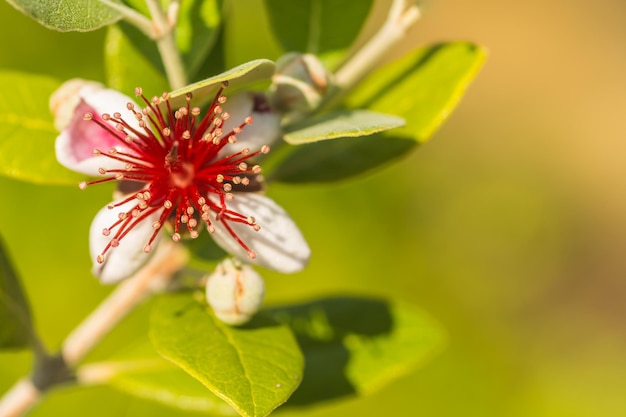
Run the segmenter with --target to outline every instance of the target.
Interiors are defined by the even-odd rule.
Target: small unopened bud
[[[248,265],[242,264],[235,260],[227,259],[219,264],[214,272],[209,276],[206,287],[206,295],[208,303],[213,309],[217,317],[224,322],[231,325],[239,325],[248,321],[261,307],[265,290],[263,281],[260,275]]]
[[[272,103],[282,111],[303,113],[315,109],[319,104],[328,90],[332,76],[315,55],[309,54],[290,53],[279,58],[276,64],[276,71],[272,79],[272,85],[270,89]]]

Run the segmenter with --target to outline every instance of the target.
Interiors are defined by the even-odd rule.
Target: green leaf
[[[244,327],[238,328],[229,326],[216,319],[207,306],[196,301],[188,293],[162,297],[155,306],[151,320],[150,337],[157,351],[201,382],[215,394],[230,404],[243,416],[265,416],[288,399],[299,384],[302,376],[303,358],[294,337],[288,326],[258,319]]]
[[[174,408],[189,411],[203,412],[218,416],[232,416],[237,414],[231,406],[213,394],[197,380],[170,362],[160,357],[137,358],[133,360],[110,362],[105,363],[107,374],[111,376],[105,383],[123,392],[142,398],[155,401]]]
[[[183,105],[185,102],[187,93],[193,93],[194,100],[201,102],[205,102],[212,99],[215,93],[224,81],[229,81],[229,90],[236,89],[248,84],[269,80],[274,73],[275,65],[272,61],[265,59],[258,59],[240,65],[222,73],[174,91],[170,94],[170,103],[173,108]]]
[[[417,143],[411,138],[390,134],[384,134],[378,133],[371,136],[313,143],[302,145],[297,147],[283,159],[279,161],[268,176],[268,180],[290,183],[315,182],[328,182],[341,180],[371,170],[405,154],[416,147]]]
[[[0,348],[12,348],[14,349],[28,347],[32,339],[33,330],[31,314],[26,297],[21,287],[19,278],[12,265],[1,238],[0,240]]]
[[[278,163],[270,179],[285,182],[316,182],[335,181],[359,174],[380,166],[409,152],[418,143],[425,142],[451,113],[460,100],[465,90],[484,62],[485,50],[467,42],[447,43],[420,49],[379,69],[366,78],[347,99],[346,104],[353,109],[364,108],[398,115],[407,121],[406,127],[389,132],[351,141],[344,140],[304,145],[295,149]]]
[[[227,1],[226,6],[226,12],[223,17],[222,35],[222,44],[221,48],[223,53],[224,68],[229,68],[244,62],[259,58],[277,59],[285,52],[277,42],[271,31],[271,26],[262,0],[253,0],[251,1]]]
[[[114,8],[98,0],[7,0],[9,4],[47,28],[63,32],[70,31],[92,31],[115,22],[121,18],[121,14]],[[117,0],[109,0],[110,3],[121,3]]]
[[[135,87],[142,87],[148,96],[157,96],[164,92],[169,91],[169,86],[162,67],[158,51],[154,43],[145,37],[142,33],[132,26],[124,22],[121,22],[117,25],[110,26],[107,30],[105,41],[104,55],[108,86],[133,97]]]
[[[275,36],[282,45],[285,51],[308,52],[316,55],[330,68],[334,68],[357,37],[373,5],[373,0],[265,0],[265,6],[268,11],[272,29]]]
[[[78,184],[84,177],[61,166],[56,159],[54,143],[58,134],[53,123],[53,118],[48,107],[49,96],[61,85],[59,81],[43,76],[7,71],[0,71],[0,175],[40,184]]]
[[[374,72],[364,80],[348,98],[347,105],[352,108],[363,108],[397,115],[407,120],[407,126],[396,133],[414,137],[417,142],[425,142],[447,118],[459,102],[469,84],[477,74],[487,56],[484,49],[474,44],[466,42],[444,43],[420,49],[385,66]]]
[[[296,335],[304,353],[306,365],[302,384],[286,405],[297,406],[358,394],[367,394],[379,389],[399,377],[413,371],[433,357],[444,346],[445,334],[440,325],[425,313],[414,307],[402,303],[370,298],[344,297],[333,297],[295,305],[274,308],[266,312],[278,321],[290,325]]]
[[[181,2],[178,23],[176,29],[176,40],[178,48],[181,53],[189,75],[193,78],[201,70],[201,66],[218,38],[218,28],[221,22],[221,16],[222,0],[193,0]]]
[[[290,126],[284,136],[285,141],[291,144],[296,145],[338,138],[367,136],[393,128],[405,125],[405,121],[400,117],[364,110],[339,110],[317,118],[308,119],[303,122],[293,126]]]
[[[201,412],[222,416],[230,416],[238,414],[227,403],[213,394],[197,380],[171,362],[165,359],[156,352],[146,332],[137,332],[137,328],[146,324],[145,309],[151,310],[154,304],[152,300],[148,300],[147,305],[142,305],[139,310],[134,311],[128,320],[124,320],[107,338],[106,342],[111,348],[104,347],[104,361],[86,364],[78,371],[88,376],[96,376],[86,382],[108,385],[122,392],[141,398],[153,401],[181,410]],[[101,344],[97,349],[103,349]]]

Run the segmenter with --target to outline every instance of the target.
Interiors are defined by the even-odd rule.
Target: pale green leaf
[[[14,7],[47,28],[63,32],[70,31],[78,31],[82,32],[95,30],[102,27],[113,23],[121,18],[120,12],[106,3],[120,3],[120,0],[109,0],[105,2],[98,0],[6,0]]]
[[[404,120],[400,117],[364,110],[339,110],[317,118],[307,119],[305,121],[289,127],[284,136],[285,141],[291,144],[296,145],[324,140],[341,138],[366,136],[370,135],[397,127],[406,125]]]
[[[287,405],[302,405],[349,396],[367,394],[379,389],[401,376],[414,371],[442,349],[445,341],[445,334],[440,324],[420,309],[402,303],[370,298],[344,297],[333,297],[296,305],[274,308],[266,312],[279,321],[290,325],[296,335],[304,353],[306,362],[304,378],[301,386],[289,401]]]
[[[162,297],[156,305],[151,319],[150,334],[152,342],[159,353],[179,366],[201,382],[215,394],[230,404],[243,416],[265,416],[288,399],[300,383],[302,375],[303,357],[288,326],[256,319],[245,327],[238,328],[229,326],[218,320],[206,305],[200,303],[188,294]]]
[[[212,99],[217,90],[225,81],[229,81],[229,90],[235,90],[245,85],[251,84],[256,82],[269,80],[274,73],[275,65],[272,61],[264,59],[258,59],[240,65],[222,73],[173,91],[170,95],[170,103],[173,108],[184,104],[188,93],[193,93],[194,100],[197,102],[205,102]]]
[[[328,141],[306,144],[297,147],[283,159],[279,161],[268,176],[268,180],[291,183],[314,182],[329,182],[341,180],[368,171],[385,164],[407,153],[416,147],[417,142],[410,138],[392,134],[380,133],[365,137]]]
[[[58,134],[53,123],[53,118],[48,107],[49,96],[61,85],[59,81],[43,76],[7,71],[0,71],[0,175],[6,176],[26,181],[45,184],[77,184],[83,179],[81,175],[66,169],[57,162],[55,154],[55,139]]]
[[[466,42],[444,43],[420,49],[385,66],[369,75],[348,98],[347,103],[350,108],[363,108],[397,115],[407,120],[407,128],[401,129],[396,133],[414,137],[417,142],[425,142],[448,117],[459,102],[468,86],[477,74],[485,59],[486,53],[484,49],[474,44]]]
[[[27,347],[32,340],[32,319],[28,303],[25,295],[21,287],[20,280],[12,264],[3,242],[0,237],[0,344],[1,349],[9,348],[14,349]]]
[[[330,68],[334,68],[342,59],[343,55],[356,39],[372,7],[373,0],[264,0],[274,34],[283,47],[285,51],[306,52],[315,54]]]

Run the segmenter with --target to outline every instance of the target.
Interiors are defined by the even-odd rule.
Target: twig
[[[171,19],[177,18],[178,10],[171,11],[169,18],[164,12],[159,4],[158,0],[146,0],[153,20],[154,27],[156,34],[154,38],[162,60],[170,86],[173,90],[181,88],[187,85],[187,77],[180,54],[175,42],[174,33],[176,22],[171,21]]]

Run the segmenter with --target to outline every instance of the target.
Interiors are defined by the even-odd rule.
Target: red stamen
[[[159,212],[158,220],[152,223],[153,231],[144,247],[144,252],[150,252],[154,241],[164,224],[168,222],[172,224],[172,240],[179,241],[183,232],[194,238],[198,236],[197,226],[202,222],[211,234],[215,229],[210,217],[220,222],[237,243],[246,251],[251,259],[256,256],[231,227],[230,223],[246,224],[256,231],[260,229],[253,217],[228,209],[228,202],[234,198],[232,192],[233,184],[247,185],[250,181],[248,177],[260,173],[260,166],[248,163],[251,158],[268,152],[269,148],[265,145],[260,151],[250,152],[248,147],[229,155],[219,155],[227,144],[236,142],[236,136],[247,125],[253,122],[250,116],[230,132],[222,132],[224,121],[231,116],[221,109],[226,100],[222,93],[227,82],[218,91],[203,117],[199,108],[191,106],[191,94],[187,95],[185,105],[172,112],[168,94],[148,100],[139,88],[134,91],[147,106],[138,111],[133,103],[128,103],[127,110],[138,126],[125,120],[120,113],[103,114],[101,120],[88,113],[83,118],[96,123],[119,140],[121,149],[113,149],[108,152],[94,151],[96,155],[124,164],[124,168],[100,169],[105,178],[79,184],[80,188],[111,181],[130,180],[144,183],[143,189],[112,205],[109,210],[136,201],[132,208],[120,212],[117,220],[102,231],[105,236],[113,236],[97,258],[98,263],[103,263],[107,252],[118,245],[135,227],[155,213]]]

